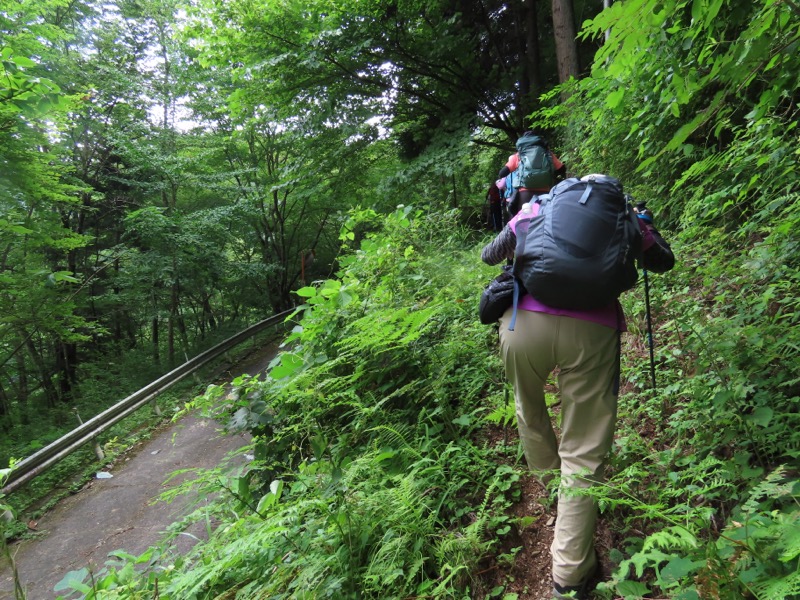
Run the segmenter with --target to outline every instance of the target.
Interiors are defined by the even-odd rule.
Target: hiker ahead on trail
[[[503,195],[496,182],[492,182],[487,192],[486,199],[488,206],[488,223],[496,233],[497,232],[501,231],[503,226],[503,220],[502,205]]]
[[[505,180],[505,184],[500,184],[504,187],[510,215],[514,216],[523,204],[530,201],[534,195],[548,193],[557,180],[565,178],[566,167],[551,150],[544,138],[533,131],[527,131],[516,142],[516,152],[510,156],[505,166],[500,169],[498,176],[500,180]]]
[[[636,258],[642,268],[659,274],[674,266],[673,252],[652,224],[652,214],[635,214],[617,179],[603,175],[591,175],[580,179],[572,178],[558,183],[551,192],[527,203],[482,252],[482,261],[494,265],[514,258],[514,273],[524,286],[517,304],[506,311],[499,321],[500,348],[508,380],[513,384],[519,433],[528,467],[545,480],[549,472],[561,469],[561,484],[554,538],[551,548],[554,597],[561,598],[572,592],[585,599],[598,567],[593,541],[598,511],[591,497],[566,493],[565,488],[586,488],[601,479],[606,455],[611,447],[615,428],[620,370],[620,333],[626,330],[624,314],[616,296],[637,283]],[[544,387],[549,375],[557,366],[561,405],[561,441],[556,438],[545,402]]]

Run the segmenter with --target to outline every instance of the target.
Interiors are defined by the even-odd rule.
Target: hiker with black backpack
[[[500,349],[508,379],[513,385],[519,434],[528,467],[545,483],[557,469],[561,474],[554,538],[551,547],[554,598],[587,598],[600,570],[594,548],[597,508],[591,496],[570,491],[590,486],[602,480],[605,458],[611,447],[615,428],[620,372],[620,337],[626,326],[618,295],[636,284],[638,273],[635,261],[646,270],[661,274],[674,266],[673,252],[652,224],[652,212],[638,214],[628,201],[618,180],[601,174],[563,180],[548,193],[524,204],[494,240],[482,249],[482,261],[495,265],[513,258],[517,289],[513,304],[499,320]],[[545,401],[544,388],[549,376],[556,368],[561,404],[561,440],[557,441]]]
[[[518,212],[521,205],[530,201],[535,195],[547,193],[556,182],[564,178],[566,174],[566,167],[558,157],[550,149],[545,138],[532,130],[528,130],[516,141],[516,152],[510,156],[505,166],[500,169],[498,175],[500,179],[507,178],[507,210],[512,217]]]

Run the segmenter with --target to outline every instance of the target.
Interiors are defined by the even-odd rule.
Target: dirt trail
[[[107,472],[113,476],[107,479],[94,479],[78,493],[66,499],[40,519],[36,527],[39,536],[19,542],[12,547],[21,581],[29,600],[52,600],[60,594],[53,590],[68,572],[88,567],[96,571],[103,567],[110,551],[121,550],[136,556],[161,542],[168,527],[188,511],[196,499],[180,498],[171,504],[153,501],[159,494],[186,478],[165,482],[175,470],[217,467],[226,455],[233,453],[231,467],[242,465],[248,460],[240,450],[248,441],[243,435],[222,435],[218,422],[191,415],[158,431],[152,438],[129,453]],[[275,353],[275,348],[266,348],[243,363],[229,369],[230,379],[245,373],[253,375],[263,371]],[[198,539],[206,538],[204,524],[195,524],[176,539],[168,550],[177,554],[185,553]],[[0,600],[14,599],[14,590],[10,567],[4,559],[0,559]]]

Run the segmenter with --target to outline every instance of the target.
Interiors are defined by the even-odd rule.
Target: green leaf
[[[12,62],[19,66],[24,67],[36,67],[37,63],[30,59],[26,57],[20,56],[15,56],[11,58]]]
[[[465,426],[470,426],[472,422],[472,418],[471,415],[465,414],[460,416],[452,421],[455,424]]]
[[[745,416],[745,421],[764,427],[768,426],[772,419],[774,412],[770,407],[757,407],[751,414]]]
[[[623,596],[626,600],[629,598],[641,598],[650,592],[648,586],[640,582],[634,581],[624,581],[616,584],[616,588],[619,594]]]
[[[302,357],[294,353],[284,352],[280,358],[280,364],[273,368],[270,372],[270,377],[277,380],[290,376],[299,370],[303,365],[303,361]]]
[[[87,585],[83,583],[90,573],[85,567],[77,571],[73,571],[69,572],[63,577],[61,581],[54,586],[54,591],[65,590],[73,590],[85,593],[91,591],[91,588]]]
[[[338,305],[341,307],[346,307],[353,299],[352,295],[344,291],[341,291],[338,296]]]
[[[608,94],[605,101],[607,107],[614,110],[620,105],[625,95],[625,88],[621,87],[616,90]]]
[[[307,298],[311,298],[317,295],[317,289],[312,286],[306,286],[298,289],[295,293],[301,297]]]
[[[0,219],[0,230],[4,230],[13,233],[24,235],[32,234],[34,231],[21,225],[17,224],[11,223],[5,219]]]
[[[694,0],[692,4],[691,14],[693,23],[699,22],[704,12],[705,8],[704,3],[705,5],[705,0]]]
[[[704,564],[704,561],[693,561],[684,557],[675,557],[666,566],[661,569],[660,577],[662,581],[668,584],[673,583],[677,583],[685,578],[696,569]]]
[[[273,480],[270,485],[270,492],[264,495],[260,500],[257,507],[257,512],[262,512],[262,509],[272,506],[278,503],[282,494],[284,487],[284,482],[281,480]]]

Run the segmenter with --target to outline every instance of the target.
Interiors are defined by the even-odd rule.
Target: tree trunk
[[[179,334],[183,352],[185,356],[187,355],[190,347],[188,337],[186,322],[183,312],[181,309],[180,303],[176,303],[176,315],[178,332]]]
[[[210,302],[210,298],[208,295],[204,295],[203,300],[203,317],[202,321],[204,326],[204,332],[205,330],[205,323],[208,323],[209,330],[214,330],[217,326],[213,311]]]
[[[17,381],[10,380],[10,384],[14,387],[20,410],[20,424],[26,426],[30,424],[29,415],[27,408],[29,396],[29,387],[27,365],[23,351],[17,351],[15,356]]]
[[[63,402],[69,402],[73,399],[72,393],[77,377],[76,371],[77,363],[77,344],[66,342],[62,340],[58,340],[55,345],[56,363],[60,393],[60,400]]]
[[[124,315],[124,311],[119,306],[120,303],[115,303],[116,307],[111,316],[113,320],[113,338],[115,351],[119,357],[123,354],[123,336],[122,319]],[[118,258],[113,261],[114,281],[118,281],[118,277],[120,273],[120,261]],[[113,294],[116,299],[121,293],[121,287],[116,283],[113,287]],[[118,233],[115,236],[115,242],[119,243],[120,237]]]
[[[159,321],[157,315],[152,318],[151,332],[152,344],[152,349],[153,361],[156,366],[160,363],[159,341]]]
[[[45,395],[46,405],[50,408],[54,408],[58,403],[59,395],[52,379],[52,375],[46,365],[44,358],[30,336],[26,336],[26,347],[29,355],[38,369],[40,379]]]
[[[170,304],[170,309],[168,321],[168,363],[170,367],[175,366],[175,334],[177,323],[178,314],[177,303],[178,296],[177,285],[173,283],[171,287]]]
[[[167,362],[170,367],[174,366],[175,362],[175,323],[174,316],[171,313],[167,321],[168,328],[167,351]]]
[[[518,101],[519,112],[517,134],[525,128],[525,118],[535,109],[535,98],[541,93],[540,54],[538,35],[537,0],[524,0],[522,4],[525,43],[522,75],[520,79],[520,97]]]
[[[24,354],[23,352],[19,351],[15,355],[15,359],[17,370],[16,389],[16,395],[21,404],[26,404],[29,394],[29,389],[27,365]]]
[[[572,0],[552,0],[552,16],[553,20],[558,74],[560,84],[566,81],[572,76],[578,77],[579,66]]]
[[[11,414],[11,408],[10,401],[5,390],[5,389],[0,381],[0,424],[4,431],[8,432],[12,429]]]

